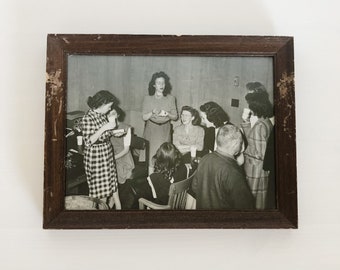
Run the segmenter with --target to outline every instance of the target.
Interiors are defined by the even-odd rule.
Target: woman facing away
[[[118,178],[118,184],[124,184],[126,180],[130,178],[132,174],[132,171],[135,167],[132,155],[130,150],[131,140],[132,131],[130,126],[122,122],[124,118],[125,114],[123,110],[119,107],[117,105],[113,105],[111,110],[108,115],[108,118],[114,117],[117,121],[118,126],[118,130],[122,130],[122,136],[118,137],[112,136],[110,140],[113,146],[116,163]]]
[[[183,106],[180,115],[182,124],[178,126],[174,129],[173,138],[173,143],[181,153],[183,156],[183,160],[190,163],[191,156],[190,153],[192,151],[196,153],[196,151],[202,151],[204,143],[204,129],[199,126],[201,120],[197,111],[193,108],[189,106]]]
[[[190,169],[182,161],[182,156],[178,149],[171,143],[165,141],[159,148],[153,158],[154,160],[154,172],[146,178],[137,179],[132,183],[131,181],[131,186],[134,194],[135,200],[134,204],[131,208],[138,208],[138,199],[143,198],[147,199],[159,204],[166,205],[169,199],[168,195],[171,184],[185,179],[189,177]]]
[[[168,75],[162,71],[153,74],[149,84],[149,95],[144,97],[142,108],[143,119],[145,122],[144,132],[143,137],[149,141],[149,174],[153,172],[152,157],[163,142],[171,142],[171,120],[176,120],[178,116],[177,111],[175,97],[171,95],[170,96],[171,86]]]
[[[82,132],[84,140],[84,163],[86,176],[89,189],[89,197],[98,198],[104,201],[111,207],[113,202],[116,210],[121,209],[121,205],[118,193],[118,187],[117,174],[112,144],[110,142],[110,137],[113,136],[113,130],[116,126],[115,118],[112,118],[112,121],[108,121],[107,114],[111,109],[112,106],[118,103],[117,98],[111,93],[105,90],[101,90],[94,95],[89,97],[87,103],[90,108],[83,117],[82,122]]]
[[[159,148],[156,153],[154,157],[154,172],[148,178],[148,183],[151,189],[153,196],[154,201],[159,204],[168,204],[168,198],[169,189],[171,184],[185,179],[189,176],[189,168],[183,164],[182,160],[182,156],[178,149],[171,143],[165,141]]]
[[[261,83],[251,83],[246,85],[249,91],[245,97],[250,111],[246,110],[243,114],[243,123],[241,124],[248,141],[248,146],[244,153],[245,159],[244,168],[249,186],[255,198],[257,209],[265,209],[266,198],[268,189],[268,178],[269,172],[264,170],[263,169],[263,163],[267,145],[267,141],[273,127],[272,123],[269,119],[272,115],[272,106],[268,98],[268,94],[263,85],[259,86]]]

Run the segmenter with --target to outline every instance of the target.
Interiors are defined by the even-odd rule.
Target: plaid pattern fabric
[[[82,120],[82,131],[85,145],[84,154],[84,159],[85,171],[89,188],[89,197],[102,198],[111,196],[118,189],[117,178],[116,164],[115,164],[113,147],[108,138],[112,136],[112,132],[108,131],[104,132],[99,138],[95,144],[91,144],[90,137],[102,126],[108,122],[106,116],[95,112],[93,110],[89,110]]]
[[[259,119],[251,129],[249,124],[241,124],[244,130],[247,137],[248,142],[248,146],[244,153],[245,158],[244,167],[248,184],[255,198],[256,206],[257,209],[264,209],[265,205],[268,187],[268,180],[269,172],[263,170],[263,162],[266,149],[267,143],[268,138],[273,127],[269,119]]]

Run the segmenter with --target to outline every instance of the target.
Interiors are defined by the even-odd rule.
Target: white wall
[[[175,269],[242,269],[340,269],[340,177],[338,172],[340,147],[339,138],[340,129],[338,103],[340,96],[339,82],[340,44],[340,30],[339,1],[288,0],[284,1],[262,0],[239,1],[235,0],[183,1],[137,0],[111,1],[70,0],[48,1],[28,0],[24,1],[2,0],[0,11],[0,56],[1,61],[0,84],[0,112],[2,117],[0,137],[0,213],[0,269]],[[42,230],[44,111],[46,33],[187,34],[289,35],[295,37],[298,177],[299,230],[120,230],[64,231]]]

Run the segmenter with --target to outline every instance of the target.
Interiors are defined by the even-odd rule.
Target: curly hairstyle
[[[200,109],[201,111],[206,113],[208,121],[212,122],[215,126],[217,128],[222,126],[225,122],[229,121],[229,117],[227,113],[223,110],[221,106],[220,106],[216,103],[212,101],[210,101],[200,106]]]
[[[163,96],[165,96],[168,94],[170,94],[172,87],[170,83],[170,79],[168,75],[165,72],[161,71],[153,74],[151,79],[149,83],[148,91],[150,96],[153,96],[155,93],[155,87],[154,87],[156,79],[159,78],[164,78],[165,82],[165,88],[163,92]]]
[[[261,91],[262,92],[251,92],[246,95],[245,98],[248,104],[249,109],[252,110],[257,117],[261,117],[268,118],[273,116],[273,107],[268,97],[268,93],[266,91],[265,93]]]
[[[263,94],[268,96],[268,93],[266,89],[263,84],[262,84],[259,82],[248,82],[246,85],[247,90],[250,92],[263,93]]]
[[[153,158],[155,159],[154,168],[154,172],[157,173],[161,173],[165,178],[166,179],[170,181],[174,174],[177,168],[181,163],[181,158],[182,156],[178,149],[171,143],[167,142],[164,142],[159,148]]]
[[[266,88],[265,89],[264,85],[259,82],[250,82],[246,84],[246,87],[249,92],[245,97],[248,104],[250,110],[252,110],[257,117],[263,117],[265,118],[274,116],[273,115],[273,107],[269,100],[269,95]]]
[[[101,90],[98,92],[93,96],[88,97],[87,102],[88,106],[92,109],[96,109],[100,107],[105,104],[107,104],[111,102],[113,102],[113,105],[119,103],[118,99],[110,92],[106,90]]]
[[[200,125],[201,121],[201,119],[199,115],[198,111],[190,106],[183,106],[181,110],[181,115],[183,111],[187,111],[191,113],[191,115],[195,118],[192,120],[192,124],[195,125]]]

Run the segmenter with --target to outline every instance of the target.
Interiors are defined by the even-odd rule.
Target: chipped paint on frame
[[[294,108],[294,99],[293,92],[295,83],[294,78],[294,74],[293,72],[288,75],[287,72],[283,72],[281,80],[277,83],[277,86],[279,90],[279,103],[283,102],[285,104],[285,108],[284,110],[286,113],[283,120],[283,127],[285,132],[287,132],[289,137],[291,138],[291,131],[289,127],[289,119],[292,115],[292,111]]]
[[[46,76],[46,84],[48,85],[46,89],[46,107],[47,111],[51,110],[53,104],[57,105],[58,106],[58,110],[57,112],[58,116],[62,115],[63,109],[62,111],[63,103],[62,96],[61,94],[63,90],[63,84],[60,78],[61,74],[61,69],[59,69],[54,72],[47,73]],[[53,125],[53,130],[52,141],[57,141],[57,124],[59,117],[57,117],[56,117],[54,122]]]

